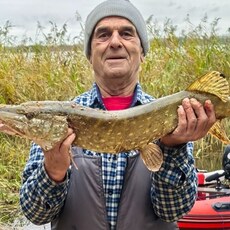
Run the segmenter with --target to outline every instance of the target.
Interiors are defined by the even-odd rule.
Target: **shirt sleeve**
[[[197,177],[196,170],[194,165],[193,150],[193,142],[188,143],[177,148],[168,148],[164,146],[160,145],[162,149],[164,156],[164,161],[159,171],[153,174],[152,178],[151,195],[154,210],[157,215],[163,220],[167,222],[171,222],[176,221],[184,215],[191,210],[195,202],[197,193]]]
[[[61,183],[56,183],[49,178],[44,167],[44,156],[41,148],[37,145],[33,143],[30,152],[30,156],[23,173],[23,180],[22,185],[20,191],[20,205],[23,212],[26,217],[33,223],[39,225],[48,223],[54,219],[58,215],[62,208],[66,197],[68,185],[69,172],[67,172],[66,180]]]

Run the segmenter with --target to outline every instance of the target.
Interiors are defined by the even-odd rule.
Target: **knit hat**
[[[95,7],[88,16],[86,20],[85,27],[85,41],[84,48],[86,56],[89,60],[90,55],[91,43],[92,34],[97,23],[102,19],[109,16],[118,16],[123,17],[129,20],[135,27],[139,36],[142,46],[144,53],[145,56],[148,51],[149,47],[149,41],[148,41],[146,25],[142,15],[141,14],[137,8],[128,0],[106,0],[100,4]]]

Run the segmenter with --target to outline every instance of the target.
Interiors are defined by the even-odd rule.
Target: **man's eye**
[[[102,33],[98,35],[98,38],[105,38],[109,36],[108,33]]]
[[[122,37],[128,38],[132,37],[132,34],[129,32],[125,31],[122,33]]]

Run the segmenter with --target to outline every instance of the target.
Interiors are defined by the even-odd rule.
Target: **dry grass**
[[[69,46],[64,44],[66,33],[65,27],[63,27],[60,33],[50,33],[43,42],[38,42],[31,46],[24,45],[17,47],[13,46],[7,29],[0,28],[0,103],[15,104],[30,100],[68,100],[88,89],[91,85],[92,81],[92,71],[88,62],[82,52],[82,44]],[[210,26],[210,33],[206,32],[207,25],[202,21],[200,25],[191,29],[188,33],[178,36],[174,27],[168,20],[163,30],[158,29],[158,25],[149,20],[149,31],[152,38],[150,51],[142,68],[140,75],[140,81],[147,92],[157,97],[168,95],[184,89],[200,75],[210,70],[217,70],[223,72],[227,78],[230,76],[230,64],[229,60],[230,52],[230,36],[222,37],[218,37],[215,32],[217,24],[214,21]],[[11,222],[19,212],[18,209],[18,191],[20,186],[21,174],[28,156],[30,142],[17,138],[4,135],[0,135],[0,208],[1,212],[0,217],[0,222]],[[219,169],[221,166],[221,158],[224,146],[219,142],[208,136],[195,144],[195,155],[197,167],[210,170]],[[51,31],[58,31],[54,23]],[[228,122],[226,122],[226,127],[229,127]]]

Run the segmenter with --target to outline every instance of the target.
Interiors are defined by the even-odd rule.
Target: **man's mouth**
[[[122,60],[126,59],[126,57],[120,56],[112,56],[105,59],[108,60],[115,60],[113,61],[119,60],[117,61]]]

